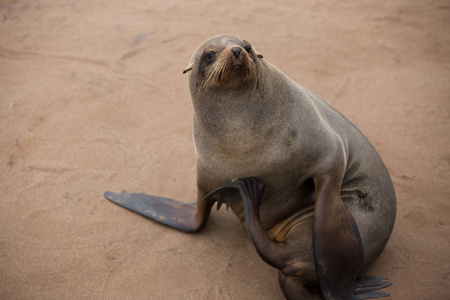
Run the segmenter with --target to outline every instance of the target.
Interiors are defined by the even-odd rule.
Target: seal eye
[[[244,49],[249,53],[251,53],[252,48],[251,45],[247,45],[249,46],[245,46]]]
[[[208,51],[210,52],[205,53],[204,57],[207,61],[211,61],[215,56],[216,53],[213,51]]]

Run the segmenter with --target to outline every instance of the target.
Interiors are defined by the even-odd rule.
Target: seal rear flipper
[[[160,223],[186,232],[197,232],[204,224],[209,215],[209,209],[198,211],[196,203],[185,203],[168,198],[150,195],[142,193],[129,193],[125,191],[120,193],[105,192],[104,196],[113,203]]]
[[[365,276],[357,279],[354,286],[356,292],[357,291],[363,291],[366,289],[370,288],[371,291],[387,287],[391,285],[392,285],[392,283],[387,281],[387,278],[380,277],[374,276]]]
[[[384,292],[374,292],[374,291],[388,287],[392,285],[392,283],[388,282],[386,278],[371,276],[367,277],[362,277],[357,279],[355,283],[354,288],[353,294],[355,295],[356,299],[369,299],[387,297],[391,295]]]
[[[223,203],[227,203],[227,208],[238,191],[240,195],[244,206],[246,224],[248,232],[257,252],[264,261],[270,265],[278,269],[284,268],[286,263],[293,251],[289,244],[285,244],[281,248],[279,242],[272,240],[260,222],[259,209],[260,204],[265,188],[263,184],[256,178],[245,178],[235,180],[230,184],[220,187],[206,195],[202,200],[206,200],[218,194],[217,207],[219,209]]]

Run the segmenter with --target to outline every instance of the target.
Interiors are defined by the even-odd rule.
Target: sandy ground
[[[258,258],[245,230],[231,212],[214,212],[206,228],[199,234],[189,235],[165,227],[109,203],[103,196],[104,190],[144,192],[162,195],[188,202],[196,200],[195,163],[191,119],[192,111],[186,75],[181,74],[196,46],[208,37],[222,33],[231,33],[247,39],[271,62],[300,84],[315,91],[355,123],[372,141],[387,165],[395,185],[398,201],[397,223],[386,249],[366,274],[386,276],[394,283],[388,290],[394,299],[450,299],[450,206],[449,202],[450,148],[450,5],[448,1],[358,1],[257,1],[149,1],[115,0],[83,1],[1,1],[0,6],[0,299],[284,299],[277,284],[277,272]]]

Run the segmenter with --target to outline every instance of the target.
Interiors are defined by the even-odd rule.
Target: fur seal
[[[355,126],[336,110],[315,94],[294,82],[266,60],[246,40],[230,35],[219,35],[206,40],[195,51],[184,73],[189,73],[189,86],[194,109],[193,124],[198,184],[197,203],[185,203],[162,197],[144,194],[117,193],[105,192],[106,199],[156,221],[187,232],[196,232],[205,225],[213,205],[216,201],[218,210],[224,202],[229,206],[246,227],[258,253],[264,261],[279,270],[279,281],[281,289],[287,299],[300,299],[302,285],[319,284],[325,299],[364,299],[388,296],[388,294],[374,291],[392,285],[381,277],[364,277],[357,279],[358,275],[378,257],[385,247],[393,228],[396,214],[396,200],[393,185],[385,165],[371,143]]]

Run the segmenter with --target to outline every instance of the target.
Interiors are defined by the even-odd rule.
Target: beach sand
[[[450,299],[450,203],[450,117],[450,5],[448,1],[356,1],[236,1],[141,1],[103,0],[95,1],[0,1],[0,299],[284,299],[278,286],[277,271],[263,262],[255,251],[246,231],[231,212],[214,210],[205,229],[196,235],[186,234],[155,223],[112,204],[103,197],[104,191],[130,191],[161,195],[187,202],[196,202],[195,152],[192,137],[192,111],[187,76],[182,73],[196,47],[204,40],[214,35],[228,33],[245,38],[269,61],[298,83],[316,92],[358,126],[372,142],[388,167],[396,189],[398,205],[397,221],[386,249],[365,275],[385,276],[394,284],[387,290],[396,299]]]

